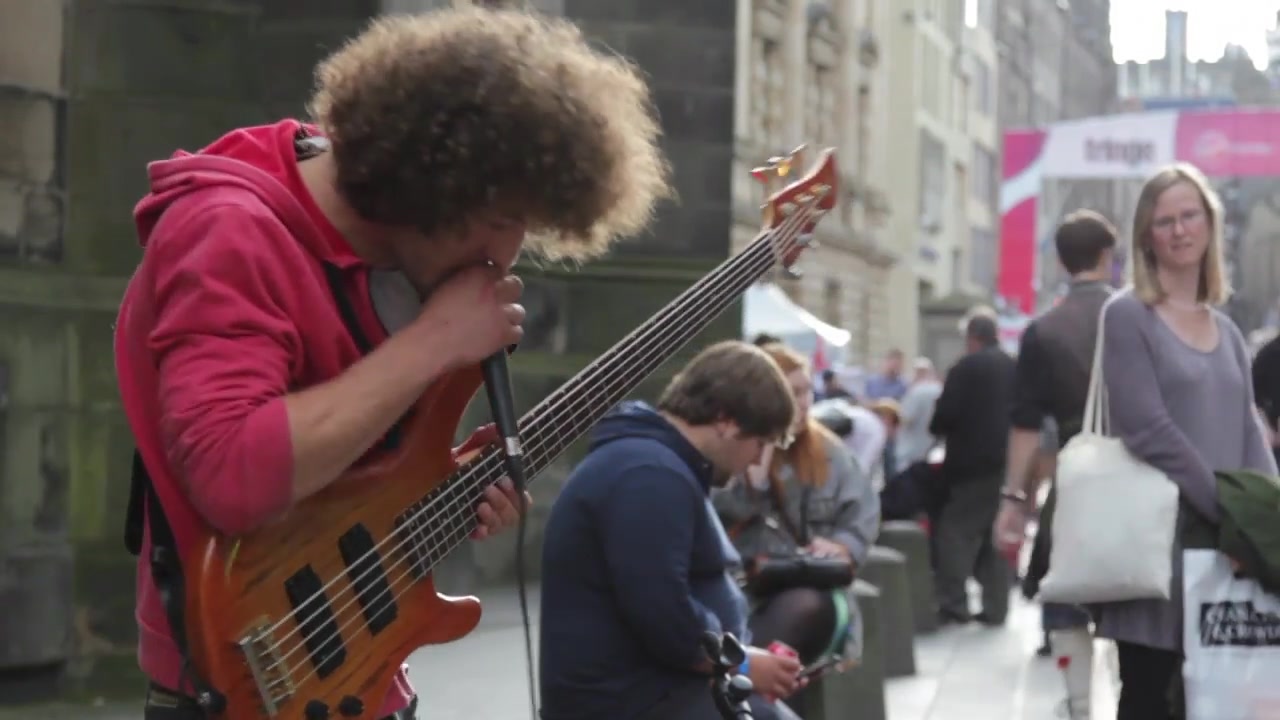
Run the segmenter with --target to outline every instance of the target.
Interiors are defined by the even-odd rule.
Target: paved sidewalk
[[[917,639],[917,675],[887,683],[888,720],[1051,720],[1064,717],[1059,708],[1066,691],[1053,661],[1033,656],[1039,639],[1039,609],[1015,598],[1008,627],[996,629],[973,626],[948,629]],[[452,645],[424,648],[411,657],[411,676],[423,699],[421,720],[519,720],[530,717],[525,649],[515,588],[484,593],[485,611],[478,630]],[[0,708],[0,720],[27,720],[33,716],[48,720],[136,720],[140,715],[136,704],[94,707],[65,705],[18,709]],[[1102,669],[1106,663],[1099,659],[1095,682],[1095,711],[1091,720],[1114,720],[1114,695]],[[537,587],[529,590],[532,619],[537,622]]]
[[[917,675],[888,682],[887,689],[888,720],[1052,720],[1063,717],[1064,682],[1053,660],[1034,656],[1040,639],[1039,608],[1014,597],[1008,626],[993,630],[975,625],[946,629],[917,640]],[[411,674],[429,710],[421,720],[510,720],[529,717],[524,649],[515,590],[499,592],[486,601],[486,614],[477,632],[447,647],[423,649],[412,658]],[[1106,643],[1099,643],[1095,654],[1094,709],[1091,720],[1114,720],[1114,690],[1106,669]],[[529,598],[536,605],[536,591]]]
[[[888,720],[1049,720],[1066,717],[1064,702],[1066,695],[1064,681],[1053,659],[1036,657],[1035,652],[1041,639],[1039,607],[1016,597],[1012,601],[1009,621],[1006,627],[995,629],[974,625],[947,628],[916,640],[917,670],[916,676],[892,680],[887,685]],[[1114,656],[1108,643],[1096,642],[1091,720],[1115,720]]]

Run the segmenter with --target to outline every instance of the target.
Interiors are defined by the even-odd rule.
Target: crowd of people
[[[917,519],[930,533],[940,623],[1003,626],[1014,591],[1036,600],[1057,558],[1098,542],[1079,535],[1081,499],[1058,511],[1059,459],[1077,438],[1095,431],[1084,422],[1091,377],[1105,395],[1106,426],[1133,460],[1166,477],[1182,499],[1178,533],[1198,518],[1213,523],[1222,519],[1215,471],[1251,470],[1275,479],[1276,361],[1280,340],[1253,357],[1236,325],[1219,309],[1231,290],[1223,271],[1221,206],[1211,186],[1194,167],[1180,163],[1155,173],[1140,195],[1131,238],[1132,286],[1118,291],[1110,282],[1119,234],[1107,218],[1085,209],[1067,215],[1054,233],[1058,258],[1071,279],[1065,296],[1028,326],[1015,355],[1000,348],[997,316],[980,307],[962,321],[966,352],[940,379],[927,358],[916,359],[908,377],[902,352],[888,352],[880,372],[852,388],[831,370],[814,375],[807,359],[768,335],[710,350],[679,374],[655,407],[631,404],[601,429],[597,448],[616,432],[664,445],[674,469],[658,498],[626,479],[615,450],[594,450],[571,478],[548,526],[544,604],[543,624],[545,717],[570,719],[590,696],[601,713],[661,696],[651,717],[713,718],[711,704],[694,711],[691,698],[707,696],[705,683],[679,671],[698,665],[697,653],[653,646],[677,627],[730,629],[751,642],[751,660],[742,666],[761,689],[751,700],[758,717],[790,717],[804,712],[804,682],[781,681],[766,646],[779,641],[794,651],[797,669],[847,650],[849,603],[837,580],[762,582],[774,558],[798,555],[839,561],[856,575],[885,518]],[[1156,593],[1107,596],[1085,602],[1042,602],[1043,644],[1037,654],[1064,660],[1070,718],[1090,717],[1094,639],[1110,640],[1117,650],[1120,688],[1117,720],[1184,718],[1193,693],[1184,682],[1183,536],[1173,539],[1169,587]],[[620,578],[603,593],[594,571],[634,566],[636,552],[652,553],[639,589]],[[1103,494],[1083,504],[1094,523],[1141,517],[1155,507],[1114,507]],[[626,660],[598,670],[582,649],[588,637],[629,638],[604,649]],[[590,543],[592,526],[651,533],[647,543]],[[751,413],[782,390],[792,400],[793,414],[766,424]],[[615,518],[641,507],[666,516],[659,525],[625,525]],[[656,587],[687,599],[671,608],[652,599]],[[637,463],[668,465],[653,450],[636,447]],[[584,629],[583,617],[607,617],[616,627]],[[687,558],[720,557],[712,568],[690,566]],[[765,360],[780,373],[774,383],[763,380]],[[982,588],[976,607],[966,587],[972,579]],[[734,371],[721,366],[725,352],[739,356]],[[716,596],[725,573],[741,579]],[[1259,566],[1274,570],[1280,557],[1264,556]],[[707,397],[695,402],[685,395],[695,386]],[[1122,556],[1137,549],[1116,546],[1104,551]],[[757,363],[762,377],[742,376]],[[581,563],[585,551],[599,566]]]

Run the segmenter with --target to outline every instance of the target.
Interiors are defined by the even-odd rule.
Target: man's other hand
[[[484,539],[516,525],[519,521],[520,513],[520,499],[510,479],[504,478],[496,484],[489,487],[484,491],[483,500],[478,507],[477,514],[480,523],[471,536],[475,539]],[[527,508],[533,501],[527,491],[524,495]]]
[[[471,535],[475,539],[485,539],[515,525],[519,522],[520,500],[510,479],[504,478],[496,484],[487,488],[477,509],[478,525]],[[460,446],[452,451],[455,462],[465,462],[470,460],[472,456],[497,439],[496,425],[489,424],[479,428]],[[531,496],[525,492],[526,507],[532,504]]]

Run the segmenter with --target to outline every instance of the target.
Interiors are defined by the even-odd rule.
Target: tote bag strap
[[[1105,314],[1111,302],[1106,302],[1100,311],[1085,408],[1082,429],[1085,434],[1107,435],[1109,431],[1109,412],[1107,392],[1103,378],[1102,360],[1105,336]]]

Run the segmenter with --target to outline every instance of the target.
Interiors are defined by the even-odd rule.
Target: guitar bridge
[[[289,700],[296,691],[291,672],[284,662],[279,643],[275,642],[265,619],[239,639],[238,646],[243,654],[251,676],[259,692],[263,709],[268,717],[275,717],[282,704]]]

